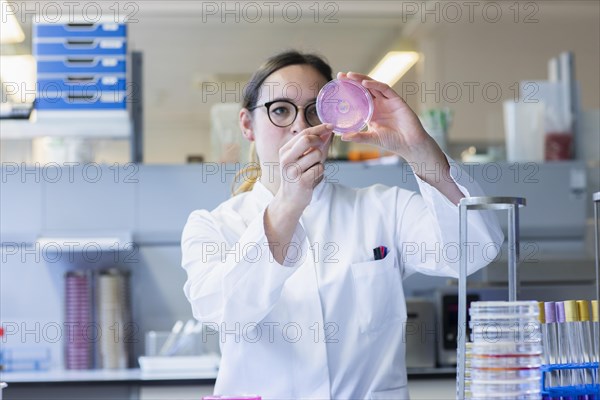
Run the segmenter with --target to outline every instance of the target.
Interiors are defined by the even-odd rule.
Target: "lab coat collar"
[[[270,190],[259,180],[254,184],[252,191],[253,195],[257,197],[261,203],[265,205],[269,203],[272,199],[274,197]],[[329,190],[330,184],[328,181],[328,177],[324,176],[322,180],[317,185],[314,189],[311,202],[309,206],[321,200],[325,197],[328,190]]]

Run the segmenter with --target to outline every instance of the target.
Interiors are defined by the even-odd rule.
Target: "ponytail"
[[[261,175],[261,171],[260,164],[256,150],[255,143],[253,141],[250,145],[248,161],[249,160],[248,165],[236,173],[232,187],[232,196],[234,196],[252,190],[254,185]],[[236,188],[236,184],[241,180],[242,181]]]

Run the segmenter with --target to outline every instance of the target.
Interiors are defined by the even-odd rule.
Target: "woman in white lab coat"
[[[332,138],[332,127],[319,122],[314,105],[318,90],[332,78],[330,67],[318,56],[288,52],[271,57],[254,75],[246,91],[239,120],[243,136],[251,141],[258,159],[243,175],[247,178],[236,195],[213,210],[196,210],[190,215],[182,235],[182,265],[188,276],[184,291],[198,320],[219,331],[222,357],[214,394],[256,393],[268,399],[408,399],[404,338],[406,311],[402,280],[416,271],[433,276],[458,276],[458,206],[461,197],[483,195],[478,187],[464,171],[459,172],[423,128],[415,114],[389,86],[356,73],[340,73],[337,77],[351,79],[363,85],[373,95],[375,110],[367,132],[345,134],[341,140],[372,144],[397,154],[410,163],[417,178],[420,194],[379,184],[358,190],[331,182],[324,175],[324,164]],[[483,212],[473,212],[469,218],[470,247],[469,273],[483,267],[492,259],[504,238],[494,216]],[[389,250],[384,258],[375,259],[373,249],[384,245]]]

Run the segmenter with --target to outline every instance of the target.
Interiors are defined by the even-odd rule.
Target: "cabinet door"
[[[93,163],[70,168],[66,167],[56,168],[57,179],[44,181],[43,223],[42,227],[43,233],[54,232],[65,233],[111,231],[132,231],[134,223],[134,198],[135,188],[138,183],[137,166],[133,164],[128,164],[120,167],[100,165]]]
[[[7,163],[1,168],[0,195],[0,238],[3,244],[11,242],[20,243],[33,243],[42,226],[42,185],[44,177],[38,169],[25,169],[13,163]]]
[[[213,209],[231,196],[230,192],[232,175],[226,176],[222,172],[223,167],[213,163],[205,164],[178,166],[141,166],[136,209],[137,215],[135,242],[140,243],[178,244],[180,240],[182,231],[189,215],[194,209]]]
[[[456,380],[444,378],[436,379],[410,379],[409,376],[408,387],[411,400],[443,400],[454,399],[456,396]]]
[[[198,400],[205,396],[213,394],[213,385],[206,385],[204,386],[142,386],[140,389],[140,400],[171,400],[175,399],[182,400]]]

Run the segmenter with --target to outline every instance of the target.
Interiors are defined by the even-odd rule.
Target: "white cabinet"
[[[175,399],[180,400],[200,400],[203,396],[212,395],[213,391],[213,385],[206,385],[202,386],[141,386],[139,393],[139,400],[171,400]]]
[[[409,377],[408,385],[410,397],[411,400],[447,400],[456,398],[456,381],[454,378],[426,379],[411,380]]]

